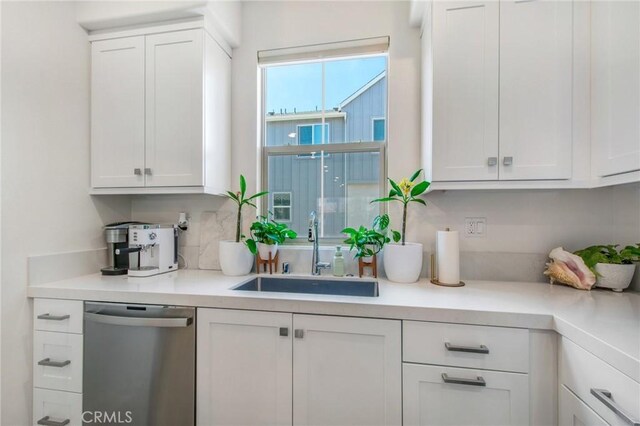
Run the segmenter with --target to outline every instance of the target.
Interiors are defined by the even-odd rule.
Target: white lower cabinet
[[[561,384],[559,396],[559,426],[607,426],[607,423],[582,401],[563,385]]]
[[[403,398],[404,424],[425,426],[436,425],[529,425],[529,403],[528,378],[526,374],[412,364],[405,363],[403,369]]]
[[[50,390],[35,388],[33,395],[33,425],[49,425],[53,426],[57,425],[76,426],[82,425],[81,412],[82,414],[82,395],[78,393]]]
[[[197,424],[202,425],[271,425],[275,424],[370,425],[401,425],[401,321],[215,309],[198,309],[198,331]]]

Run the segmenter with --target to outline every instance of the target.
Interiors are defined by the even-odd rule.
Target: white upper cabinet
[[[203,50],[204,35],[202,30],[190,30],[146,36],[146,186],[204,186],[203,177],[203,116],[204,79],[203,66],[204,59]]]
[[[91,104],[92,176],[92,186],[97,188],[102,187],[141,187],[145,184],[143,173],[145,162],[145,67],[144,36],[130,37],[92,42],[92,100]]]
[[[423,155],[425,170],[431,170],[433,182],[478,182],[473,187],[492,181],[536,181],[572,179],[572,163],[573,6],[571,2],[523,1],[505,1],[461,2],[449,1],[433,2],[430,26],[425,27],[423,54],[431,55],[433,60],[422,62],[433,70],[432,92],[430,83],[423,84],[424,96],[432,99],[432,112],[428,104],[424,109],[425,127],[423,149],[431,151]],[[429,77],[431,70],[426,69],[422,72]]]
[[[194,28],[192,22],[183,29],[179,24],[135,30],[141,35],[129,36],[130,32],[91,36],[107,38],[92,41],[92,185],[94,194],[161,193],[200,193],[221,194],[228,187],[230,168],[230,57],[204,28]]]
[[[636,1],[593,1],[591,5],[591,71],[592,75],[591,96],[591,131],[594,174],[598,177],[603,177],[640,170],[640,3]]]
[[[572,2],[568,1],[503,1],[500,5],[500,93],[499,176],[501,180],[523,180],[568,179],[572,177]]]
[[[435,64],[433,72],[433,180],[440,181],[473,180],[498,180],[498,139],[499,3],[492,1],[475,2],[433,2],[433,60]]]

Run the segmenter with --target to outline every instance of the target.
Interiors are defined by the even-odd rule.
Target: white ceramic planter
[[[275,256],[278,250],[278,244],[269,245],[264,243],[257,243],[257,247],[259,255],[262,260],[269,260],[269,254],[271,254],[271,259],[275,259]]]
[[[629,286],[632,280],[636,267],[635,263],[627,265],[625,264],[606,264],[598,263],[595,267],[597,274],[596,287],[608,288],[616,292],[621,292]]]
[[[243,242],[227,241],[219,241],[219,258],[221,269],[224,274],[230,276],[240,276],[250,274],[254,261],[254,257],[250,251]]]
[[[383,258],[384,270],[388,279],[391,281],[401,283],[411,283],[415,282],[419,279],[422,268],[423,248],[422,244],[418,243],[405,243],[405,245],[392,243],[385,245]]]

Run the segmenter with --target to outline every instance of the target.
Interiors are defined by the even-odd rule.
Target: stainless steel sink
[[[379,293],[378,281],[370,280],[349,280],[329,279],[305,278],[257,277],[257,278],[233,288],[233,290],[267,292],[301,293],[312,294],[336,295],[345,296],[378,297]]]

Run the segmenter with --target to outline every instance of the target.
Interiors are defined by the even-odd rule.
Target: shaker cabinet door
[[[499,168],[500,180],[527,180],[570,179],[572,175],[572,53],[573,46],[572,1],[526,1],[502,0],[500,4],[500,149]]]
[[[204,58],[204,30],[194,29],[146,36],[146,159],[145,174],[146,186],[202,186],[204,182],[203,110]]]
[[[92,42],[91,121],[91,141],[92,187],[144,187],[145,149],[145,68],[144,36],[138,36]]]
[[[461,2],[439,1],[433,3],[433,137],[432,180],[437,181],[459,181],[498,180],[497,156],[498,151],[499,7],[498,2],[491,1]]]

